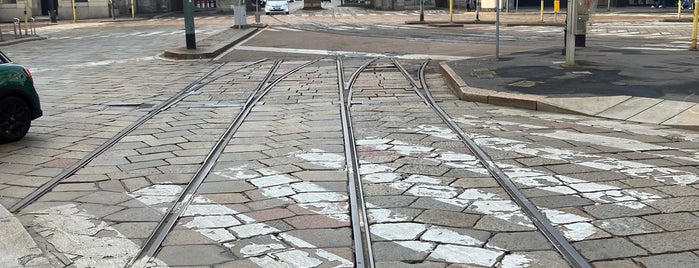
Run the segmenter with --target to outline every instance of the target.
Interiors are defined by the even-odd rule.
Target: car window
[[[7,57],[1,50],[0,52],[0,63],[8,63],[12,61],[8,58]]]

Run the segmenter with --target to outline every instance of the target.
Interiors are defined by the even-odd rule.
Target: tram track
[[[226,64],[218,64],[203,76],[190,84],[182,90],[169,98],[163,102],[122,130],[80,160],[57,175],[45,183],[12,206],[9,210],[14,213],[16,213],[28,206],[43,196],[61,182],[89,164],[93,160],[111,148],[121,140],[142,125],[160,113],[170,108],[194,92],[206,85],[226,75],[224,74],[215,77],[211,77]],[[261,63],[268,59],[263,59],[242,66],[231,71],[227,72],[227,74]]]
[[[425,76],[425,70],[430,60],[423,62],[417,70],[417,79],[396,59],[390,59],[393,64],[410,84],[413,90],[426,105],[430,107],[458,138],[464,145],[471,152],[512,199],[532,221],[538,230],[571,267],[586,268],[591,266],[557,229],[553,225],[547,217],[524,195],[512,181],[495,163],[473,139],[461,129],[449,115],[438,105],[429,90]],[[348,166],[356,169],[350,169],[350,174],[359,174],[359,156],[357,155],[352,128],[352,119],[351,112],[353,85],[360,73],[374,60],[370,61],[358,68],[349,81],[343,102],[343,123],[345,135],[351,137],[351,142],[346,140],[346,153],[348,160]],[[360,234],[370,233],[366,209],[362,187],[362,179],[358,176],[350,179],[350,195],[357,195],[350,200],[353,202],[363,202],[352,206],[352,215],[358,215],[357,219],[353,217],[357,222],[352,224],[355,231],[355,239]],[[372,250],[370,235],[366,235],[361,242],[355,242],[355,246],[364,245],[364,250],[355,252],[355,258],[368,261],[366,263],[358,263],[358,267],[374,267],[373,256],[365,256],[361,254],[371,254]],[[342,73],[338,71],[340,84],[345,85]],[[342,65],[342,61],[338,59],[338,66]]]
[[[361,168],[363,163],[354,129],[352,111],[355,84],[364,72],[387,72],[400,73],[408,82],[409,86],[404,88],[392,85],[390,80],[382,82],[385,90],[401,90],[395,100],[383,100],[379,98],[378,102],[362,102],[369,106],[398,104],[402,101],[415,103],[422,102],[438,116],[459,138],[459,139],[506,191],[511,198],[525,213],[553,247],[573,267],[591,267],[557,230],[545,216],[525,197],[508,177],[494,162],[454,121],[437,103],[429,90],[425,74],[429,61],[424,61],[411,73],[397,59],[391,59],[390,64],[376,63],[378,59],[374,58],[365,61],[352,71],[349,79],[345,80],[345,67],[342,58],[335,58],[335,67],[339,97],[339,111],[342,128],[342,140],[344,151],[345,170],[347,177],[347,188],[354,260],[354,267],[377,267],[376,263],[373,236],[377,235],[379,243],[385,238],[372,232],[372,215],[367,211],[378,208],[366,199]],[[208,152],[194,174],[164,213],[149,236],[143,240],[137,255],[130,259],[126,267],[145,267],[154,261],[166,238],[194,201],[202,184],[215,167],[224,151],[252,111],[274,87],[293,74],[319,61],[319,60],[305,62],[294,67],[288,66],[283,74],[275,74],[279,71],[282,61],[275,61],[253,90],[248,94],[238,112]],[[219,66],[199,79],[118,134],[102,146],[62,175],[58,176],[37,191],[12,208],[18,211],[40,198],[63,180],[87,165],[90,161],[109,149],[130,133],[161,112],[173,107],[195,91],[227,75],[212,75],[223,66]],[[263,60],[237,68],[229,73],[263,62]],[[420,99],[409,96],[411,92],[418,95]]]

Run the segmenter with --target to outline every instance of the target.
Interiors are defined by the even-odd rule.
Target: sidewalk
[[[464,100],[543,111],[579,114],[699,130],[699,52],[686,50],[652,50],[599,47],[576,48],[575,66],[564,68],[565,58],[560,47],[524,52],[501,56],[499,61],[493,58],[461,60],[441,63],[442,71],[455,93]]]

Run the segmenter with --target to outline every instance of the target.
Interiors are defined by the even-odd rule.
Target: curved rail
[[[200,78],[186,87],[181,91],[164,102],[155,107],[151,111],[134,122],[127,127],[123,129],[79,161],[74,164],[42,185],[34,191],[14,205],[10,209],[11,213],[16,213],[23,209],[37,200],[50,191],[63,180],[73,175],[80,169],[84,167],[97,157],[105,152],[126,136],[155,116],[171,107],[182,100],[190,94],[198,90],[204,86],[223,76],[212,78],[210,77],[226,64],[219,64]],[[264,59],[244,65],[228,72],[228,74],[265,61],[268,59]]]
[[[356,69],[345,88],[344,69],[341,58],[337,58],[338,85],[340,95],[341,117],[345,150],[345,157],[348,174],[348,188],[350,203],[350,210],[352,226],[352,231],[354,239],[355,267],[359,268],[370,267],[375,267],[367,214],[366,211],[363,190],[359,170],[359,159],[356,147],[351,118],[350,108],[351,104],[352,87],[359,75],[374,59],[370,60]]]
[[[436,102],[429,91],[424,74],[428,61],[422,64],[418,72],[419,78],[419,85],[407,71],[397,60],[393,59],[394,64],[399,68],[405,77],[412,81],[415,91],[423,100],[428,105],[434,109],[439,116],[459,138],[476,157],[479,161],[497,181],[514,201],[522,208],[523,212],[529,216],[534,224],[538,229],[571,266],[578,268],[590,268],[590,265],[582,256],[552,224],[546,217],[517,187],[512,181],[497,165],[483,149],[473,141],[473,139],[460,128],[454,121]]]

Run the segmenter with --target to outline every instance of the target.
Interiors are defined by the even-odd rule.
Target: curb
[[[197,42],[197,49],[188,49],[184,46],[173,49],[166,49],[161,56],[168,58],[178,60],[204,59],[209,58],[213,58],[224,52],[233,46],[257,32],[258,28],[256,27],[248,27],[250,28],[238,29],[232,28],[221,31]],[[220,36],[225,34],[230,34],[231,38],[226,38],[220,39]]]
[[[553,98],[547,96],[504,92],[487,89],[477,88],[469,86],[446,62],[439,62],[441,72],[447,83],[452,90],[461,100],[547,112],[573,114],[652,124],[694,130],[699,130],[699,104],[687,102],[652,99],[622,95],[621,96],[587,97]],[[667,111],[678,106],[686,106],[667,112],[670,115],[663,119],[650,118],[641,116],[645,111],[649,112],[663,110]],[[631,106],[641,107],[640,112],[628,115],[624,115],[623,107]],[[639,103],[655,100],[644,104]]]
[[[10,40],[6,40],[0,41],[0,46],[4,46],[16,44],[26,42],[41,40],[48,39],[45,37],[37,36],[34,36],[30,37],[26,37],[18,38]]]

